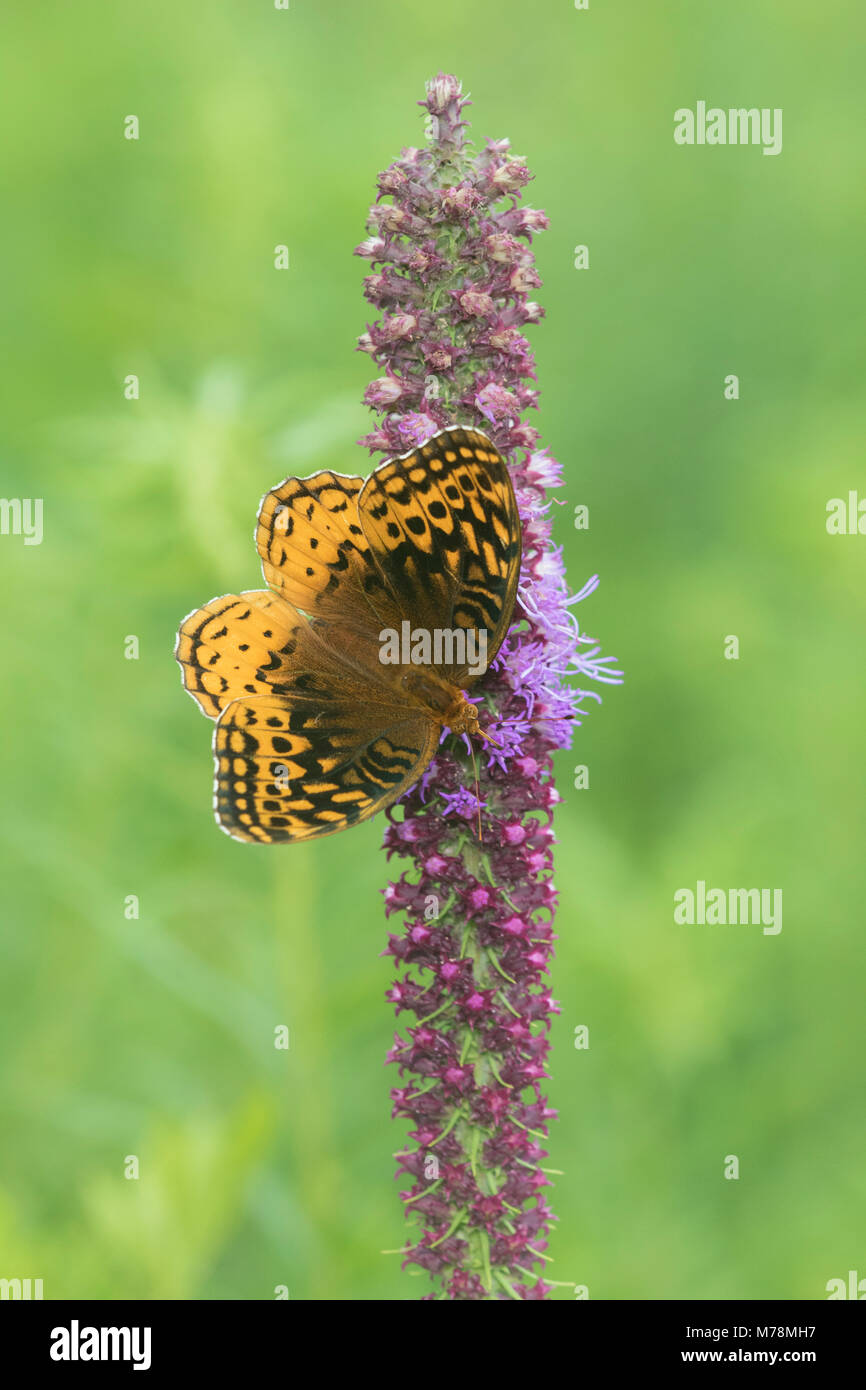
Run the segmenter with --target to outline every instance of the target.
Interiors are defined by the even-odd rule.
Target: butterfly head
[[[466,734],[472,737],[479,737],[497,746],[496,741],[479,728],[478,709],[462,692],[444,681],[430,670],[411,669],[402,675],[401,686],[412,697],[443,727],[458,735]]]
[[[467,734],[471,737],[481,735],[478,720],[478,712],[476,706],[461,695],[448,712],[443,722],[454,734]]]

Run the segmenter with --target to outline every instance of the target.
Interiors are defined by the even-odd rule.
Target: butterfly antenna
[[[480,789],[477,764],[474,747],[470,744],[470,753],[474,772],[475,790],[477,805],[478,826],[477,831],[479,842],[482,843],[482,831],[481,814]]]
[[[503,745],[487,733],[479,728],[477,732],[480,737],[487,742],[492,744],[496,749],[501,749]]]

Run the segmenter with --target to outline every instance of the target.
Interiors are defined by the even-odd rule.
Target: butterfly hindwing
[[[181,667],[183,683],[209,717],[216,718],[227,703],[241,696],[265,693],[287,662],[286,649],[292,650],[293,630],[304,620],[268,591],[249,591],[238,595],[226,595],[214,599],[185,618],[179,630],[175,655]]]
[[[377,564],[405,614],[417,628],[486,630],[488,663],[493,658],[510,624],[519,575],[521,540],[519,514],[506,463],[490,441],[479,431],[456,428],[443,431],[409,454],[389,461],[375,470],[362,489],[358,501],[361,523]],[[441,673],[459,687],[466,683],[466,667],[443,668]]]
[[[322,837],[366,819],[391,803],[420,776],[437,749],[440,731],[434,721],[401,708],[372,710],[359,699],[333,700],[325,706],[318,699],[294,698],[290,703],[270,696],[234,701],[222,712],[214,734],[215,778],[215,812],[221,827],[235,838],[258,843],[283,843]]]

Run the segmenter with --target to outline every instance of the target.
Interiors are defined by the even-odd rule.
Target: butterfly
[[[476,429],[450,426],[412,450],[379,465],[367,479],[327,471],[287,480],[264,496],[254,537],[268,588],[217,597],[183,619],[175,650],[184,686],[215,724],[215,818],[226,833],[245,842],[287,843],[331,834],[370,817],[396,800],[420,777],[438,748],[443,728],[481,737],[476,706],[463,693],[494,657],[511,623],[521,561],[521,526],[508,466],[488,437]]]

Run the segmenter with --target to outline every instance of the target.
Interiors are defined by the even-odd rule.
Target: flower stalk
[[[426,85],[427,144],[405,150],[380,176],[366,239],[355,250],[372,263],[364,294],[377,313],[358,342],[380,371],[364,395],[379,421],[360,443],[388,457],[406,451],[450,424],[484,429],[510,466],[523,529],[523,562],[513,625],[490,670],[475,689],[486,711],[481,723],[500,746],[484,745],[476,789],[468,740],[448,735],[419,783],[391,810],[384,843],[388,857],[409,863],[385,891],[386,913],[403,915],[403,932],[389,936],[388,950],[401,972],[388,994],[402,1027],[387,1058],[399,1068],[401,1082],[392,1090],[393,1114],[410,1122],[408,1140],[397,1156],[404,1208],[414,1231],[403,1252],[405,1264],[428,1272],[434,1283],[427,1299],[547,1299],[555,1284],[544,1277],[552,1212],[547,1201],[546,1139],[553,1114],[545,1095],[551,1016],[559,1011],[549,986],[557,895],[553,882],[553,810],[560,798],[553,780],[553,752],[568,746],[584,715],[583,701],[601,697],[571,680],[618,684],[621,674],[580,629],[571,607],[594,591],[597,578],[569,598],[560,550],[552,545],[548,490],[561,484],[561,470],[522,415],[537,406],[534,360],[524,329],[544,316],[531,294],[541,285],[532,250],[533,237],[549,225],[545,214],[521,203],[531,173],[503,139],[476,151],[467,141],[466,98],[456,77],[441,74]]]

